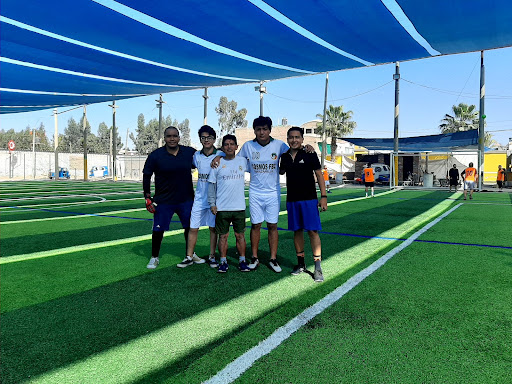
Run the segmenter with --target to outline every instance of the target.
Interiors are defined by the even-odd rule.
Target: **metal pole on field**
[[[399,132],[399,85],[400,75],[399,66],[399,62],[395,62],[395,74],[392,76],[395,81],[395,97],[394,120],[394,159],[393,173],[392,175],[395,185],[398,185],[398,160],[399,138],[398,140]]]
[[[260,85],[255,87],[255,91],[257,91],[259,92],[260,100],[260,116],[263,116],[263,94],[266,93],[266,87],[263,86],[264,82],[265,81],[260,81]]]
[[[479,130],[478,153],[478,168],[479,172],[478,183],[478,190],[481,191],[483,182],[484,172],[484,147],[485,135],[484,120],[486,116],[484,112],[485,104],[485,78],[484,55],[484,51],[481,51],[480,86],[480,100],[479,123]]]
[[[208,98],[208,89],[206,86],[204,89],[204,95],[202,96],[204,100],[204,114],[203,125],[206,125],[207,123],[207,114]]]
[[[321,159],[321,166],[323,170],[326,156],[326,146],[327,148],[326,139],[326,111],[327,107],[328,85],[328,78],[329,80],[328,72],[326,72],[325,90],[324,95],[323,115],[322,128],[322,138]]]
[[[117,180],[116,166],[117,146],[117,141],[116,120],[116,109],[115,100],[113,100],[112,105],[108,106],[112,108],[113,119],[112,132],[113,141],[112,152],[112,173],[113,181]]]
[[[84,181],[88,181],[87,158],[87,138],[86,119],[87,119],[86,114],[86,105],[84,105],[83,118],[83,128],[84,142],[83,146],[84,152]]]
[[[163,146],[162,131],[162,109],[163,103],[165,103],[162,98],[162,94],[160,94],[160,96],[159,100],[155,100],[157,103],[156,107],[159,109],[159,119],[158,138],[158,144],[157,142],[158,147],[159,147]]]
[[[108,160],[109,170],[109,176],[113,177],[112,156],[112,151],[113,145],[112,138],[113,140],[112,133],[112,127],[109,131],[109,156]]]
[[[32,130],[33,135],[33,142],[32,147],[33,151],[33,177],[35,180],[36,176],[36,160],[35,143],[35,138],[36,134],[35,130],[36,129]]]
[[[53,109],[54,121],[55,130],[54,137],[54,142],[55,162],[55,175],[54,180],[58,180],[59,176],[58,155],[58,124],[57,109]]]

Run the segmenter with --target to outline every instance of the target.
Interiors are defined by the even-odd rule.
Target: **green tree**
[[[29,125],[23,130],[15,133],[14,129],[9,129],[8,131],[0,130],[0,146],[5,149],[7,149],[7,143],[12,139],[16,145],[16,150],[23,151],[33,151],[33,144],[35,144],[35,151],[52,151],[53,147],[46,134],[45,128],[42,122],[37,129],[32,129]]]
[[[342,105],[338,106],[329,105],[329,107],[326,111],[326,118],[325,133],[327,137],[331,137],[331,160],[336,162],[337,139],[352,134],[357,125],[356,121],[352,121],[353,111],[344,111]],[[318,123],[315,133],[319,134],[323,134],[323,123]],[[317,114],[317,118],[323,120],[323,114]]]
[[[220,146],[223,136],[227,134],[234,134],[236,128],[244,127],[247,126],[247,121],[245,118],[247,114],[247,110],[244,108],[237,110],[237,102],[233,101],[234,100],[228,101],[227,97],[222,96],[219,101],[219,105],[215,109],[215,110],[219,117],[218,124],[219,122],[220,131],[217,138],[217,147]]]
[[[475,105],[468,105],[464,103],[459,103],[459,105],[452,105],[452,114],[445,114],[445,117],[441,121],[439,128],[442,133],[451,133],[471,130],[479,128],[479,111],[477,110]],[[485,132],[484,145],[489,147],[496,144],[492,137],[492,133]],[[486,124],[484,120],[484,127]]]

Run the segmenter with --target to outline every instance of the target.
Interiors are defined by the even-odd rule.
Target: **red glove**
[[[156,208],[157,204],[152,201],[154,200],[150,197],[147,197],[145,198],[146,206],[147,211],[153,214],[156,212]]]

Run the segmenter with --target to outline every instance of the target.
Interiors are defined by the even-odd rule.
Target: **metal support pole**
[[[266,87],[263,86],[264,82],[265,81],[260,81],[260,85],[255,87],[255,91],[257,91],[259,92],[260,100],[260,116],[263,116],[264,111],[263,110],[263,94],[266,93]]]
[[[398,162],[399,138],[398,140],[399,132],[399,85],[400,75],[399,66],[399,62],[395,62],[395,74],[392,76],[395,81],[395,97],[394,120],[394,157],[393,176],[394,184],[398,186]]]
[[[35,138],[36,134],[35,129],[31,132],[33,132],[33,144],[32,142],[33,150],[33,178],[36,179],[36,160],[35,143]]]
[[[84,181],[88,181],[87,152],[88,152],[87,145],[87,134],[86,123],[87,119],[86,114],[86,105],[84,105],[83,116],[83,129],[84,141],[83,145],[84,155]]]
[[[206,125],[207,123],[207,114],[208,98],[208,89],[206,86],[204,89],[204,95],[202,96],[204,100],[204,114],[203,125]]]
[[[323,170],[326,156],[326,150],[327,146],[326,141],[326,111],[327,107],[328,85],[328,78],[329,80],[328,72],[326,72],[325,90],[324,95],[323,115],[322,128],[322,138],[321,159],[321,166]]]
[[[162,106],[164,102],[162,98],[162,94],[160,94],[160,96],[159,100],[155,100],[157,103],[156,107],[159,109],[159,119],[158,138],[158,144],[157,142],[158,147],[159,147],[163,146],[162,131]]]
[[[112,105],[108,105],[112,108],[113,119],[112,132],[113,141],[112,152],[112,173],[113,181],[117,181],[116,167],[117,147],[117,140],[116,119],[116,109],[115,100],[113,100]]]
[[[485,78],[484,55],[484,51],[481,51],[480,86],[480,100],[479,123],[479,131],[478,154],[478,168],[479,172],[478,183],[478,190],[481,191],[482,189],[484,173],[484,153],[485,131],[484,123],[485,115],[484,111],[485,107]]]
[[[54,142],[55,162],[55,175],[54,180],[58,180],[59,176],[58,155],[58,124],[57,109],[53,109],[55,131],[54,136]]]
[[[109,157],[108,161],[109,169],[109,177],[110,175],[113,179],[113,174],[112,157],[112,153],[113,143],[112,138],[113,140],[112,133],[112,129],[110,129],[109,132]]]

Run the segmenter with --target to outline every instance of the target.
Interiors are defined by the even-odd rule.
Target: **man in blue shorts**
[[[216,232],[219,236],[219,242],[220,264],[217,271],[224,274],[228,269],[227,256],[229,229],[231,223],[235,233],[237,250],[239,255],[239,270],[243,272],[250,271],[245,258],[246,247],[245,234],[245,210],[246,206],[245,199],[245,172],[249,171],[247,159],[234,155],[238,147],[236,136],[228,134],[222,138],[222,149],[225,154],[224,158],[220,159],[220,163],[218,167],[211,170],[208,180],[208,201],[212,213],[216,216],[215,225]]]
[[[165,146],[159,148],[149,154],[143,169],[143,189],[146,202],[146,208],[149,212],[154,214],[152,238],[152,256],[146,268],[155,269],[159,263],[159,254],[164,232],[169,230],[171,219],[175,212],[178,216],[184,229],[185,242],[187,247],[191,212],[194,196],[191,171],[193,167],[193,156],[196,150],[191,147],[179,145],[180,136],[177,128],[171,126],[165,129],[164,136]],[[153,173],[155,177],[155,195],[151,197],[150,185]],[[204,259],[197,258],[191,262],[204,263]],[[183,262],[189,261],[187,256]]]
[[[297,275],[305,271],[304,236],[303,231],[307,230],[310,240],[315,266],[313,277],[315,282],[322,282],[324,279],[321,267],[321,242],[318,233],[321,228],[318,206],[323,211],[327,211],[327,200],[326,189],[320,163],[315,153],[308,153],[302,148],[303,142],[303,128],[293,127],[288,130],[287,139],[290,149],[281,156],[280,169],[281,175],[286,173],[287,195],[288,228],[294,231],[294,242],[298,263],[292,271],[292,275]],[[315,183],[315,175],[321,194],[320,202],[318,201]]]

